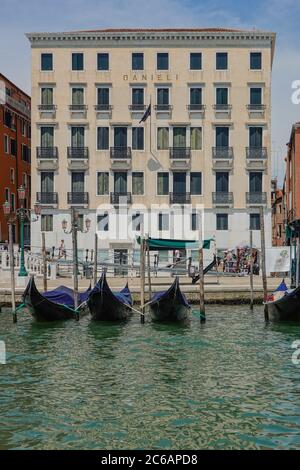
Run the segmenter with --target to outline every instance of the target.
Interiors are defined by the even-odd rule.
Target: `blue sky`
[[[30,94],[30,46],[23,33],[33,31],[63,31],[81,29],[98,29],[106,27],[201,27],[212,26],[270,30],[277,33],[277,42],[273,73],[273,88],[272,111],[273,118],[272,133],[272,173],[282,179],[284,172],[283,160],[286,150],[285,145],[289,138],[292,123],[300,119],[300,105],[291,104],[292,86],[293,80],[300,80],[299,22],[300,18],[300,0],[253,0],[249,2],[239,2],[232,0],[25,0],[0,0],[0,71]]]

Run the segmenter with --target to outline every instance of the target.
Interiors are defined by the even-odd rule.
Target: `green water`
[[[200,449],[204,448],[233,449],[300,449],[300,367],[292,364],[292,343],[300,338],[300,325],[265,325],[261,308],[252,314],[244,307],[211,306],[207,308],[207,324],[201,325],[195,315],[187,326],[145,323],[141,326],[138,316],[121,325],[91,323],[88,316],[78,323],[74,321],[51,325],[37,324],[25,313],[20,314],[18,324],[14,326],[8,313],[0,313],[0,339],[5,340],[7,349],[7,365],[0,365],[0,449]]]

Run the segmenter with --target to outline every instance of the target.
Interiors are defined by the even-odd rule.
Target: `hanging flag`
[[[144,122],[145,122],[150,115],[151,115],[151,103],[150,103],[142,118],[139,123]]]

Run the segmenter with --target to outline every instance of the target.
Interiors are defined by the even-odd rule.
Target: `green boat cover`
[[[179,240],[161,239],[148,238],[146,241],[149,247],[150,251],[168,250],[185,249],[199,249],[199,242],[194,240]],[[203,249],[210,249],[210,244],[213,239],[208,239],[203,241]],[[141,242],[141,236],[136,238],[139,245]]]

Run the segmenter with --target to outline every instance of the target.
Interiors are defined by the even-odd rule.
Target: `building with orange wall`
[[[287,225],[292,230],[287,232],[287,239],[298,238],[300,231],[300,122],[293,125],[289,142],[287,145],[286,170],[284,195],[285,207],[285,216]]]
[[[0,72],[0,161],[1,161],[0,174],[0,241],[3,242],[8,239],[8,227],[3,212],[3,205],[7,200],[10,204],[13,212],[19,207],[17,188],[22,185],[26,188],[26,193],[25,206],[30,208],[31,180],[31,100],[29,96],[2,74]],[[14,241],[18,243],[19,237],[18,223],[16,222],[13,227]],[[25,225],[25,244],[28,244],[30,239],[30,230],[29,223]]]
[[[285,230],[284,215],[283,194],[283,190],[278,187],[278,183],[276,178],[274,178],[271,183],[271,194],[272,216],[272,246],[283,246],[285,243]]]

